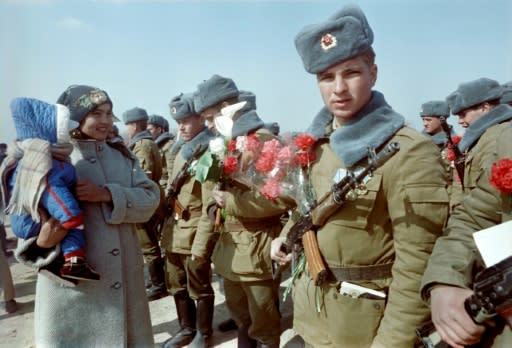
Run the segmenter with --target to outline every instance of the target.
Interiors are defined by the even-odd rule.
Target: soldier
[[[503,95],[501,99],[500,98],[500,103],[505,104],[512,106],[512,81],[510,81],[502,85],[502,86],[504,89]]]
[[[443,123],[446,123],[450,131],[450,136],[456,136],[452,126],[447,123],[447,120],[450,115],[450,110],[448,104],[444,101],[430,101],[425,103],[421,107],[420,116],[422,119],[424,127],[423,133],[429,136],[438,147],[445,166],[448,185],[447,189],[450,197],[450,206],[453,207],[459,203],[462,198],[462,186],[456,171],[454,169],[455,164],[454,164],[453,160],[448,158],[448,145],[449,143],[447,134],[443,129]],[[461,173],[463,165],[460,164]]]
[[[312,163],[309,173],[311,184],[318,198],[330,192],[333,181],[347,170],[359,171],[368,161],[368,145],[377,151],[392,142],[400,143],[400,151],[378,169],[359,186],[359,199],[346,202],[317,229],[316,236],[320,252],[329,271],[328,280],[318,287],[306,270],[299,273],[293,284],[294,328],[310,347],[412,347],[416,341],[415,328],[429,319],[429,311],[418,295],[421,277],[436,239],[440,236],[448,214],[448,200],[444,170],[437,150],[431,141],[404,124],[404,118],[389,106],[380,92],[372,90],[377,78],[377,67],[374,62],[373,33],[362,10],[356,6],[347,6],[322,23],[305,27],[295,38],[295,44],[307,72],[315,74],[325,107],[317,114],[308,130],[317,140],[315,144],[317,160]],[[291,255],[281,251],[287,228],[272,244],[272,258],[282,265],[290,261]],[[344,290],[350,283],[363,287],[358,296]],[[293,214],[290,223],[295,221]]]
[[[213,227],[206,213],[206,204],[210,195],[206,196],[205,192],[211,192],[213,184],[209,183],[202,184],[196,180],[193,174],[193,164],[209,146],[209,142],[215,135],[207,129],[203,118],[194,111],[192,95],[185,95],[181,94],[172,99],[170,106],[170,113],[178,124],[181,139],[173,146],[179,148],[169,178],[171,183],[169,200],[175,213],[175,219],[171,232],[165,234],[162,243],[165,249],[166,267],[170,291],[174,298],[180,326],[180,330],[164,343],[163,348],[188,346],[189,347],[209,347],[213,344],[212,336],[213,332],[212,327],[214,304],[214,291],[211,285],[211,271],[210,258],[214,243]],[[204,219],[200,218],[204,213]]]
[[[486,167],[488,163],[487,157],[491,154],[490,149],[491,144],[504,129],[509,127],[509,122],[512,118],[511,108],[507,105],[499,103],[503,93],[503,89],[498,82],[487,78],[481,78],[473,81],[460,84],[456,90],[447,97],[447,102],[450,106],[451,112],[459,117],[459,124],[466,129],[463,137],[458,146],[461,152],[465,153],[464,176],[464,193],[466,193],[475,187],[477,179],[481,175],[482,169]]]
[[[224,279],[224,288],[227,306],[238,327],[238,347],[254,347],[258,344],[262,347],[279,347],[280,335],[280,316],[276,301],[276,284],[272,277],[272,265],[270,257],[270,243],[279,233],[282,226],[280,220],[281,215],[287,211],[287,205],[281,200],[270,202],[259,192],[254,191],[234,180],[228,182],[223,190],[215,189],[212,194],[218,209],[224,208],[226,218],[220,230],[220,235],[212,256],[215,269]],[[255,111],[245,109],[247,102],[239,102],[237,88],[233,80],[214,74],[211,78],[198,85],[198,89],[195,95],[194,104],[199,112],[210,111],[213,118],[218,115],[222,108],[228,106],[239,108],[233,117],[232,138],[253,134],[262,142],[275,138],[273,134],[263,127],[264,124]]]
[[[447,119],[450,115],[450,110],[447,103],[444,101],[430,101],[422,104],[420,114],[424,127],[423,132],[431,137],[433,142],[441,148],[445,148],[447,141],[447,137],[445,132],[443,132],[442,123],[443,119]],[[454,129],[450,125],[450,130]]]
[[[138,159],[141,167],[144,170],[148,177],[158,184],[162,174],[162,167],[161,158],[157,146],[154,142],[151,134],[147,129],[148,116],[146,110],[141,108],[135,107],[123,113],[123,119],[126,126],[128,135],[130,138],[128,149],[133,152]],[[146,264],[147,263],[152,285],[146,292],[149,302],[168,295],[165,284],[164,261],[161,255],[159,243],[158,226],[158,209],[148,222],[137,225],[137,232]]]
[[[421,294],[425,301],[431,305],[433,322],[441,338],[452,347],[461,348],[479,343],[477,347],[509,347],[512,340],[512,333],[509,327],[505,327],[503,320],[499,319],[494,324],[484,326],[475,324],[464,308],[464,302],[466,298],[473,294],[472,288],[475,274],[485,267],[472,237],[474,232],[503,222],[512,220],[510,193],[502,192],[491,185],[490,174],[491,165],[501,159],[512,157],[512,126],[508,123],[502,126],[500,133],[494,133],[494,137],[486,139],[488,143],[485,164],[478,169],[480,173],[473,189],[451,215],[446,229],[447,235],[437,240],[436,244],[423,277]],[[482,142],[488,132],[482,136]],[[511,113],[511,108],[506,106]]]

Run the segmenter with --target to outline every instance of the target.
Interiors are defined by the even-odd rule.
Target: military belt
[[[244,230],[259,230],[272,227],[281,224],[280,218],[270,218],[266,219],[262,219],[257,221],[250,221],[228,222],[224,222],[225,232],[232,232]]]
[[[390,278],[392,274],[391,270],[393,265],[393,261],[389,263],[366,266],[342,267],[335,267],[329,266],[329,268],[332,273],[338,281],[363,280],[373,280]]]

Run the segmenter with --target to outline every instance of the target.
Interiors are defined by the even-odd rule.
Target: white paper
[[[489,267],[512,255],[512,221],[507,221],[507,222],[473,233],[473,237],[485,263],[486,267]]]

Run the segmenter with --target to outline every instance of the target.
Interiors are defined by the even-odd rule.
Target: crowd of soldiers
[[[355,199],[346,199],[319,224],[313,223],[314,240],[327,273],[321,282],[311,270],[312,259],[308,259],[299,267],[299,249],[287,244],[287,236],[302,216],[296,212],[297,203],[283,196],[271,201],[260,192],[235,179],[220,183],[213,180],[199,181],[193,172],[199,158],[209,150],[210,141],[220,136],[215,121],[227,108],[233,110],[231,139],[253,135],[262,142],[280,138],[277,123],[265,123],[256,112],[256,96],[251,92],[240,90],[231,78],[215,75],[198,84],[196,90],[176,95],[169,103],[170,115],[179,128],[176,134],[171,133],[167,119],[136,107],[121,114],[127,130],[126,146],[137,158],[146,175],[160,186],[160,205],[148,222],[137,224],[137,233],[150,277],[145,293],[149,301],[171,295],[175,303],[180,328],[162,347],[208,347],[213,345],[214,291],[212,287],[212,265],[223,281],[222,287],[231,319],[220,328],[238,330],[238,348],[276,348],[280,346],[279,277],[274,270],[293,263],[293,329],[303,338],[306,347],[411,347],[422,344],[415,331],[431,319],[440,339],[455,348],[476,344],[488,347],[510,347],[512,333],[503,318],[493,317],[484,324],[476,323],[465,309],[464,300],[471,296],[475,275],[485,267],[472,238],[474,232],[512,219],[511,191],[497,189],[490,180],[493,165],[500,160],[512,157],[512,83],[503,84],[488,78],[481,78],[460,84],[446,99],[424,102],[419,113],[424,125],[423,135],[406,125],[405,118],[388,105],[383,94],[373,89],[377,78],[372,30],[363,12],[357,6],[347,6],[321,23],[305,27],[295,38],[295,45],[307,72],[316,76],[324,106],[313,119],[306,133],[314,137],[316,158],[307,166],[307,181],[319,199],[349,173],[360,173],[381,150],[398,143],[399,150],[354,186]],[[453,113],[465,131],[460,141],[447,121]],[[123,143],[114,126],[109,142]]]

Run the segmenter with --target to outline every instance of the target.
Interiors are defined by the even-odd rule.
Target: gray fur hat
[[[232,79],[220,76],[221,75],[213,75],[211,78],[199,84],[196,92],[194,95],[194,106],[197,113],[200,113],[206,109],[225,100],[239,96],[239,91],[235,83]]]
[[[295,45],[298,52],[302,59],[305,70],[310,73],[315,74],[325,71],[329,67],[338,63],[356,56],[362,53],[370,48],[373,42],[374,36],[365,16],[361,9],[355,5],[348,5],[323,22],[306,26],[299,32],[295,38]]]
[[[278,136],[280,131],[280,127],[278,123],[276,122],[267,122],[269,123],[264,123],[264,125],[263,127],[271,132],[276,136]]]
[[[122,116],[123,118],[124,123],[127,124],[134,122],[148,120],[149,118],[146,110],[142,108],[136,107],[133,108],[128,110],[124,112]]]
[[[444,117],[446,118],[450,116],[450,110],[448,104],[444,101],[430,101],[421,105],[420,116],[423,117],[427,116],[432,117]]]
[[[181,93],[173,98],[169,104],[170,109],[170,113],[174,120],[178,121],[192,115],[197,115],[197,114],[194,108],[194,98],[192,94],[185,94]]]
[[[250,91],[240,90],[239,97],[239,101],[246,101],[246,105],[242,108],[243,111],[247,111],[254,110],[257,108],[256,101],[256,95]]]
[[[452,113],[457,114],[461,111],[487,101],[498,100],[500,99],[503,93],[503,89],[497,81],[487,78],[481,78],[476,80],[460,84],[457,89],[457,90],[450,94],[446,99]]]
[[[160,127],[164,129],[169,129],[169,124],[167,120],[162,116],[154,114],[152,115],[150,115],[148,120],[148,124],[152,124],[158,127]]]
[[[512,105],[512,81],[510,81],[502,85],[503,89],[503,94],[500,100],[500,103],[504,104],[508,104]]]

